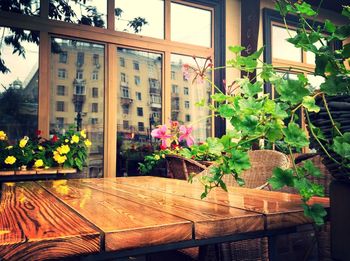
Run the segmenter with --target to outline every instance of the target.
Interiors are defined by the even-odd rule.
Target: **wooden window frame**
[[[48,0],[40,0],[40,16],[29,16],[10,12],[0,11],[0,27],[16,27],[31,30],[39,31],[40,35],[39,54],[39,90],[38,127],[42,132],[43,137],[49,137],[49,129],[50,121],[48,111],[50,111],[50,83],[51,37],[67,38],[97,43],[105,45],[104,74],[104,155],[109,155],[104,157],[104,177],[115,177],[116,169],[116,141],[117,123],[116,119],[117,107],[117,87],[117,58],[116,48],[120,47],[162,54],[162,101],[162,118],[163,122],[171,116],[171,96],[170,92],[171,54],[177,54],[189,56],[195,55],[204,58],[209,56],[214,57],[214,64],[224,64],[226,58],[225,45],[225,0],[164,0],[165,5],[164,17],[165,15],[164,39],[160,39],[115,31],[114,26],[114,0],[107,0],[107,28],[99,28],[48,19]],[[212,17],[212,38],[211,48],[170,41],[170,11],[171,2],[178,3],[211,11]],[[225,124],[220,121],[214,126],[214,119],[211,126],[216,135],[225,133]],[[220,86],[221,80],[226,78],[224,70],[217,70],[213,73],[216,84]]]

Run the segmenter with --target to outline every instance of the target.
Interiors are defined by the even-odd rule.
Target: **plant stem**
[[[332,127],[334,127],[336,131],[337,131],[340,136],[344,136],[343,135],[336,125],[329,109],[328,104],[326,100],[324,93],[322,96],[323,102],[325,106],[325,108],[330,119],[332,124]]]
[[[314,132],[313,128],[314,127],[310,126],[310,131],[312,135],[318,143],[327,156],[336,163],[340,165],[342,165],[342,164],[332,157],[322,143]],[[305,110],[305,112],[309,126],[311,124],[312,126],[312,122],[311,121],[307,110]]]

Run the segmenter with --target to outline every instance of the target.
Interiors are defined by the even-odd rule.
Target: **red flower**
[[[36,130],[36,135],[39,136],[40,136],[42,132],[40,131],[42,130]]]
[[[171,145],[172,149],[174,149],[179,148],[179,144],[173,144]]]
[[[162,150],[168,149],[166,148],[168,147],[162,144],[160,146],[161,151]]]
[[[58,139],[57,135],[53,135],[52,140],[53,142],[57,142],[58,140]]]

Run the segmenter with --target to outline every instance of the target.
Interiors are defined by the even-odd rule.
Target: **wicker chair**
[[[314,226],[310,225],[305,226],[302,232],[278,236],[277,241],[277,252],[281,259],[290,260],[304,259],[308,258],[311,259],[318,255],[317,260],[324,261],[333,260],[331,259],[330,240],[330,222],[328,222],[320,228],[315,228]],[[323,175],[319,177],[308,176],[309,180],[324,187],[325,196],[329,197],[329,185],[333,179],[330,173],[322,162],[321,156],[309,153],[304,153],[300,154],[294,154],[295,163],[298,165],[303,165],[305,160],[311,160],[316,167],[318,167]],[[295,193],[297,192],[289,188],[285,188],[280,191],[291,193]],[[317,246],[315,243],[316,240]]]
[[[205,165],[203,165],[197,161],[180,156],[176,155],[166,155],[167,168],[168,172],[167,176],[170,178],[185,180],[188,180],[190,175],[193,174],[198,174],[200,173],[207,168]]]

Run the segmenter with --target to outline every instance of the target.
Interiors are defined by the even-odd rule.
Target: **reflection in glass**
[[[23,30],[16,28],[11,29],[4,27],[0,27],[0,33],[3,37],[3,42],[0,46],[1,59],[0,64],[0,130],[4,131],[12,139],[20,139],[27,135],[34,135],[38,127],[38,72],[39,32]],[[29,42],[23,39],[31,39],[31,42]]]
[[[162,89],[161,85],[162,79],[162,56],[159,54],[138,51],[122,48],[117,48],[118,61],[123,60],[125,66],[118,65],[117,72],[118,77],[117,100],[118,107],[117,110],[117,149],[118,153],[117,170],[119,176],[125,173],[129,175],[133,175],[137,174],[138,162],[142,161],[147,152],[151,150],[153,143],[151,136],[151,131],[162,122]],[[134,66],[136,60],[138,65]]]
[[[13,12],[28,15],[39,15],[40,9],[40,0],[28,0],[24,1],[12,0],[9,0],[5,1],[0,1],[0,10],[5,11]]]
[[[182,68],[183,64],[188,64],[196,68],[197,67],[193,58],[186,56],[171,54],[171,69],[174,73],[174,77],[171,81],[171,119],[179,121],[182,124],[193,126],[193,135],[197,143],[198,142],[203,141],[208,137],[212,135],[212,120],[211,113],[209,110],[202,107],[198,107],[194,104],[204,99],[206,102],[210,102],[210,97],[212,93],[212,88],[209,82],[205,81],[201,82],[196,80],[193,83],[193,77],[196,75],[191,75],[191,79],[187,80],[183,77]],[[196,58],[199,66],[203,66],[205,59]],[[207,77],[211,80],[211,75],[208,71]]]
[[[171,3],[171,40],[185,43],[209,47],[211,46],[211,13],[210,11],[197,8],[175,3]]]
[[[164,0],[115,0],[115,30],[120,31],[158,38],[164,39]]]
[[[289,29],[290,35],[289,35],[287,30],[284,28],[277,26],[272,25],[272,57],[276,59],[280,59],[298,62],[302,62],[302,53],[301,49],[294,47],[294,45],[286,41],[287,38],[293,37],[296,35],[296,31],[294,30]]]
[[[49,18],[62,21],[81,24],[93,26],[97,27],[106,28],[107,1],[95,0],[64,0],[66,1],[58,0],[50,0],[49,5]]]
[[[86,129],[88,138],[92,141],[88,162],[88,169],[83,170],[88,173],[89,177],[102,176],[103,160],[103,147],[104,103],[104,46],[97,44],[73,40],[53,38],[51,44],[51,83],[50,134],[63,133],[72,125],[79,129]],[[59,59],[64,52],[65,59]],[[95,74],[99,77],[90,77]]]

